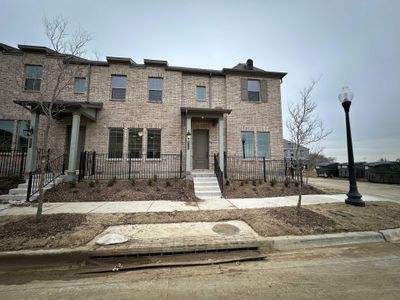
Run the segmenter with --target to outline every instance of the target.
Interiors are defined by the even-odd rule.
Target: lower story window
[[[25,130],[28,128],[29,128],[29,122],[22,120],[18,122],[18,135],[17,146],[17,150],[22,151],[26,151],[28,147],[28,138],[27,134]]]
[[[0,120],[0,151],[11,151],[12,145],[13,133],[14,121],[10,120]]]
[[[160,158],[161,148],[161,129],[148,129],[147,132],[147,158]]]
[[[257,155],[260,157],[266,157],[264,158],[269,159],[271,158],[270,147],[270,136],[269,132],[257,132]]]
[[[142,149],[143,129],[141,128],[130,128],[129,130],[129,134],[128,151],[131,158],[140,158],[142,153]]]
[[[123,128],[110,128],[109,133],[109,144],[108,157],[111,158],[122,158],[123,148]]]
[[[254,156],[254,132],[248,131],[242,131],[241,134],[242,150],[243,158],[250,158]]]

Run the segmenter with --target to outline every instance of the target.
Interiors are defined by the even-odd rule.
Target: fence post
[[[227,170],[227,154],[225,150],[223,154],[224,164],[224,175],[226,180],[228,179]]]
[[[62,170],[62,175],[65,175],[66,159],[66,153],[63,154]]]
[[[93,151],[92,162],[92,168],[91,172],[92,170],[92,175],[95,175],[96,165],[96,151]]]
[[[265,155],[263,158],[263,177],[265,183],[266,181],[266,164]]]
[[[180,150],[180,174],[179,178],[182,178],[182,163],[183,159],[182,154],[182,150]]]
[[[25,152],[23,150],[22,153],[20,163],[19,177],[20,179],[23,178],[24,162],[24,156]]]
[[[83,164],[84,156],[84,152],[81,152],[80,155],[79,168],[78,181],[81,181],[83,177]]]
[[[33,172],[29,172],[28,186],[27,189],[26,201],[28,202],[30,201],[30,197],[32,186]]]
[[[131,154],[133,153],[129,152],[128,154],[129,158],[129,162],[128,177],[130,181],[131,178],[131,160],[132,156]]]

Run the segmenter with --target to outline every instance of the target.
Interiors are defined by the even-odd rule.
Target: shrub
[[[284,185],[286,187],[288,187],[290,183],[289,179],[287,178],[285,178]]]
[[[111,187],[115,184],[116,180],[116,177],[112,177],[107,183],[108,188],[109,187]]]
[[[248,182],[248,179],[245,179],[244,182],[244,184],[248,184],[249,180]]]
[[[97,178],[95,181],[96,186],[97,185],[99,185],[99,180]]]
[[[171,185],[170,181],[166,181],[166,187],[171,187]]]
[[[241,181],[240,186],[244,186],[244,181]]]
[[[252,184],[253,186],[257,186],[257,184],[256,180],[252,180]]]
[[[76,181],[74,180],[70,182],[69,183],[69,187],[71,188],[75,188],[76,186]]]
[[[276,178],[272,178],[270,181],[270,184],[273,188],[275,186],[277,182]]]
[[[133,177],[130,181],[131,185],[134,186],[135,186],[136,182],[136,179]]]
[[[295,187],[298,187],[299,186],[299,182],[297,181],[295,181],[294,185],[295,183]]]
[[[158,175],[154,175],[153,178],[152,178],[154,182],[157,182],[158,177],[156,176]]]
[[[149,181],[147,182],[148,186],[153,186],[154,184],[153,178],[152,180],[151,178],[147,180]]]
[[[260,185],[262,184],[262,180],[260,178],[258,181],[259,186]]]
[[[228,186],[230,185],[230,181],[228,180],[226,180],[225,185]]]
[[[88,184],[88,185],[90,188],[94,188],[95,186],[95,182],[94,181],[90,181]]]

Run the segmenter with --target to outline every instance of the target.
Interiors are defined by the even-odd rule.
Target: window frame
[[[247,79],[247,95],[248,101],[253,102],[260,102],[261,100],[261,81],[257,79]],[[249,89],[249,83],[252,82],[257,82],[258,84],[258,91],[254,91]],[[251,99],[250,94],[251,93],[258,93],[258,98],[257,100]]]
[[[2,145],[4,144],[0,144],[0,152],[11,152],[13,148],[14,130],[15,124],[15,120],[5,119],[1,119],[0,122],[10,122],[10,124],[12,124],[11,130],[12,129],[10,133],[11,133],[11,138],[9,142],[9,143]],[[9,145],[9,150],[7,146],[7,149],[3,148],[4,145]],[[1,136],[1,139],[6,136],[5,134]],[[6,132],[6,130],[3,131]]]
[[[144,129],[142,128],[128,128],[128,158],[131,159],[140,159],[142,158],[143,150],[143,137]],[[139,151],[136,150],[138,153],[138,155],[133,154],[135,155],[131,156],[132,151],[135,154],[135,150],[131,151],[130,149],[131,147],[131,138],[134,136],[131,136],[131,132],[134,132],[135,130],[137,135],[140,139],[140,149]],[[137,133],[142,132],[142,134],[141,136]],[[132,146],[135,148],[135,145]]]
[[[164,78],[162,77],[154,77],[150,76],[149,78],[148,76],[148,101],[151,102],[157,103],[161,103],[163,102],[163,98],[164,82]],[[156,79],[161,80],[161,90],[157,89],[151,89],[150,86],[150,82],[152,79]],[[161,91],[161,95],[160,99],[151,99],[151,91]]]
[[[111,95],[110,99],[114,101],[124,101],[126,100],[127,84],[127,75],[119,74],[112,74],[111,77]],[[120,86],[113,86],[113,79],[114,77],[118,77],[125,78],[125,85],[124,87]],[[124,98],[114,98],[113,91],[114,89],[123,90],[124,90]]]
[[[151,160],[157,159],[161,159],[161,152],[162,134],[162,129],[160,128],[151,128],[147,129],[147,144],[146,159],[153,159]],[[159,147],[158,152],[153,150],[151,152],[154,154],[150,157],[149,158],[150,148],[150,142],[149,144],[150,136],[152,131],[156,131],[159,132]],[[158,153],[159,154],[158,157],[155,157],[154,153]],[[153,145],[154,147],[154,142]]]
[[[31,64],[25,64],[24,67],[24,85],[23,90],[29,92],[40,92],[41,88],[41,84],[43,77],[43,65]],[[41,68],[40,73],[40,78],[34,77],[28,77],[27,74],[27,67],[39,67]],[[33,82],[32,89],[27,89],[27,80],[33,80]],[[35,89],[36,81],[39,81],[39,88],[37,89]]]
[[[201,101],[206,101],[206,86],[202,85],[197,85],[196,88],[196,100]],[[199,98],[198,96],[200,95],[198,94],[199,88],[204,89],[204,98]]]
[[[110,127],[107,129],[109,129],[108,148],[108,153],[107,158],[113,160],[119,160],[123,158],[124,139],[124,128],[122,127]],[[121,130],[122,132],[122,141],[120,142],[121,144],[121,152],[113,151],[115,152],[110,151],[110,146],[112,145],[111,136],[112,130]],[[120,154],[120,156],[116,155],[111,156],[112,153],[119,154]],[[115,146],[115,144],[118,144],[113,142]],[[119,137],[115,137],[116,139]]]
[[[86,77],[75,77],[74,80],[74,93],[77,94],[85,94],[87,92],[87,88],[86,83],[87,82]],[[84,89],[83,91],[79,91],[76,89],[77,85],[76,84],[78,80],[84,80]]]
[[[241,150],[243,159],[254,159],[255,157],[255,136],[254,131],[241,131],[241,138],[240,140],[242,149]],[[252,135],[251,138],[252,142],[251,146],[252,146],[251,152],[252,152],[250,156],[246,155],[247,153],[246,146],[244,142],[242,142],[246,140],[244,139],[243,138],[243,134],[247,134],[245,133],[249,133]]]

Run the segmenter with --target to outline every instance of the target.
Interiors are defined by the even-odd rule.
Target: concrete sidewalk
[[[72,213],[81,213],[85,214],[92,213],[104,214],[109,213],[127,213],[150,212],[194,211],[233,209],[242,209],[261,208],[291,206],[296,206],[298,196],[288,196],[286,197],[254,198],[226,199],[219,198],[204,200],[200,200],[196,202],[168,201],[163,200],[155,201],[136,201],[92,202],[45,203],[43,207],[43,214]],[[330,195],[325,194],[323,195],[303,195],[302,205],[306,205],[328,203],[343,202],[347,197],[343,194]],[[0,216],[13,215],[32,215],[36,214],[36,208],[32,203],[32,206],[16,206],[4,205],[0,206]],[[363,196],[364,201],[392,201],[389,199],[381,198],[373,196]]]

